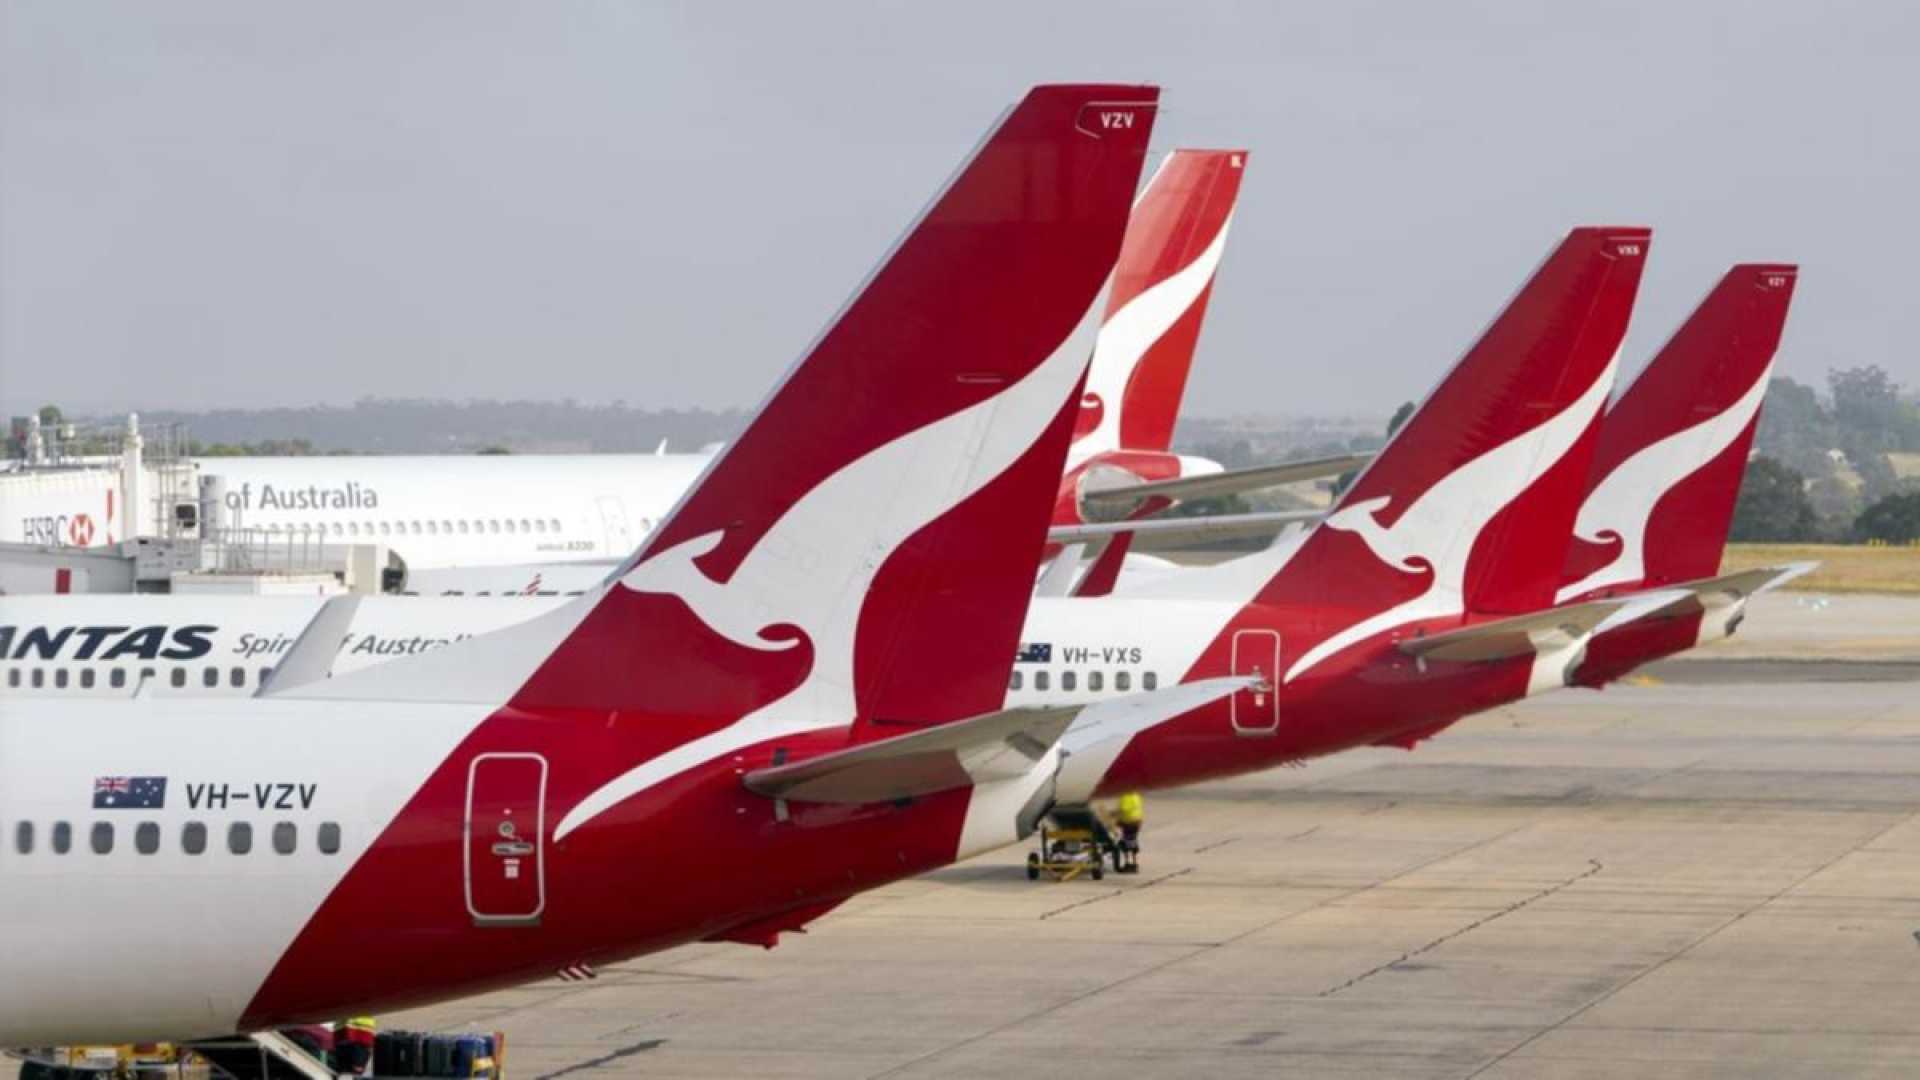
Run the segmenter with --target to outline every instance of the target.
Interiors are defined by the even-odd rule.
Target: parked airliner
[[[1092,708],[1003,710],[1002,702],[1097,325],[1097,300],[1117,251],[1153,122],[1157,89],[1105,85],[1041,87],[1012,109],[697,484],[605,585],[531,620],[424,654],[244,701],[41,702],[0,712],[0,1046],[206,1038],[444,999],[700,939],[766,942],[859,892],[1019,838],[1057,793],[1090,791],[1099,774],[1063,766],[1086,750],[1232,690],[1231,679]]]

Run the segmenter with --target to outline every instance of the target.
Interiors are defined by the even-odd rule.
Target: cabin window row
[[[98,669],[86,666],[72,672],[66,667],[34,667],[23,670],[20,666],[9,666],[6,683],[11,690],[23,687],[65,689],[75,685],[80,689],[94,689],[100,680]],[[207,665],[202,667],[198,681],[203,688],[217,688],[223,684],[236,689],[265,682],[273,670],[271,666],[258,667]],[[133,679],[128,668],[115,667],[107,670],[105,680],[107,687],[125,689]],[[173,688],[186,688],[192,678],[186,665],[170,668],[168,680]],[[142,668],[138,674],[144,679],[151,679],[156,672],[151,668]]]
[[[195,821],[182,824],[178,837],[179,848],[186,854],[198,856],[209,849],[210,830],[207,824]],[[117,837],[116,823],[96,820],[87,827],[87,846],[94,854],[107,855],[114,851]],[[268,834],[271,850],[280,855],[294,855],[299,848],[299,828],[296,823],[283,821],[274,824]],[[158,822],[146,821],[135,824],[132,830],[133,848],[140,855],[158,854],[162,841],[162,828]],[[232,822],[225,829],[225,848],[232,855],[250,854],[255,847],[254,826],[248,822]],[[57,821],[48,828],[47,847],[54,854],[66,854],[73,849],[76,829],[71,822]],[[338,823],[324,822],[315,829],[314,845],[321,854],[336,855],[341,849],[341,827]],[[24,856],[34,854],[37,839],[35,822],[20,821],[15,824],[14,845],[17,853]]]
[[[1107,686],[1107,671],[1097,669],[1084,672],[1086,692],[1103,692]],[[1063,692],[1077,692],[1080,687],[1080,672],[1074,669],[1058,671],[1058,689]],[[1119,670],[1111,673],[1111,685],[1114,692],[1131,692],[1133,688],[1133,671]],[[1038,693],[1053,689],[1054,673],[1046,669],[1032,671],[1032,689]],[[1157,671],[1140,672],[1140,689],[1147,691],[1157,690],[1158,684]],[[1009,690],[1018,691],[1025,689],[1027,672],[1016,668],[1010,675]]]
[[[560,519],[526,519],[444,520],[362,521],[281,524],[276,523],[265,526],[265,531],[274,535],[285,534],[301,537],[337,537],[431,535],[536,534],[557,533],[562,531]]]

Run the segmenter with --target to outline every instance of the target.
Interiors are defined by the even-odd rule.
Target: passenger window
[[[109,675],[109,683],[112,688],[124,688],[126,681],[126,670],[119,668],[113,668]]]
[[[186,672],[184,668],[180,667],[175,667],[171,672],[170,681],[172,686],[176,688],[184,687],[186,684]]]
[[[271,666],[264,666],[259,669],[259,680],[261,684],[265,684],[271,676],[273,669]]]
[[[94,853],[100,855],[106,855],[112,852],[114,845],[114,826],[108,822],[97,822],[92,825],[90,833],[90,846]]]
[[[157,823],[151,821],[139,823],[136,828],[135,837],[135,847],[137,852],[142,855],[153,855],[158,851],[160,840],[160,829]]]
[[[1121,692],[1128,692],[1131,688],[1131,676],[1130,672],[1124,671],[1115,672],[1115,690]]]
[[[21,684],[21,676],[18,668],[10,668],[8,671],[8,684],[10,688],[18,688]]]
[[[241,688],[245,686],[246,680],[246,674],[244,668],[236,666],[231,669],[229,675],[230,686],[234,688]]]
[[[70,823],[63,821],[54,823],[51,831],[50,842],[53,852],[57,854],[67,854],[71,847],[72,836]]]
[[[16,824],[16,849],[19,854],[24,855],[31,854],[34,844],[34,825],[28,821],[22,821]]]
[[[455,531],[453,522],[449,520],[443,520],[441,524],[443,532],[451,536]]]
[[[430,520],[426,522],[427,533],[430,535],[437,535],[438,531],[437,523]]]
[[[322,854],[331,855],[339,853],[341,845],[341,829],[337,823],[328,822],[320,824],[317,834],[317,847]]]
[[[1023,672],[1016,669],[1011,672],[1009,683],[1009,689],[1012,691],[1018,691],[1022,689],[1023,681]]]
[[[1104,673],[1099,670],[1089,671],[1088,678],[1088,690],[1094,692],[1098,692],[1103,689]]]
[[[31,684],[34,689],[44,688],[45,678],[43,669],[36,667],[31,671]]]
[[[531,533],[532,529],[531,522],[527,519],[520,519],[519,524],[519,528],[522,533]]]
[[[334,522],[331,526],[331,531],[333,535],[337,537],[343,535],[343,527],[341,522]]]
[[[251,852],[252,844],[252,829],[250,824],[245,822],[235,822],[230,825],[228,832],[228,846],[231,853],[237,855],[245,855]]]
[[[385,536],[390,535],[390,528],[389,523],[383,521],[379,523],[378,529],[380,535]]]
[[[182,847],[186,854],[196,856],[204,853],[207,845],[207,830],[205,824],[200,822],[188,822],[182,828],[181,841]]]
[[[79,683],[81,687],[89,689],[95,687],[96,677],[95,672],[92,668],[81,669],[79,676]]]
[[[1050,673],[1045,670],[1035,671],[1034,687],[1036,691],[1045,691],[1049,689],[1050,683]]]
[[[550,519],[550,524],[553,532],[561,532],[561,523],[559,519]]]
[[[347,525],[349,535],[358,536],[359,530],[358,522],[349,522]]]
[[[1158,680],[1156,672],[1149,671],[1142,674],[1142,688],[1147,691],[1152,691],[1157,689]]]
[[[547,530],[547,524],[545,520],[536,520],[534,524],[536,533],[545,533]]]
[[[504,529],[507,534],[514,534],[516,531],[516,527],[513,519],[506,519],[504,522]]]
[[[283,855],[290,855],[295,852],[297,841],[297,828],[295,824],[290,822],[280,822],[275,824],[272,833],[272,844],[276,853]]]
[[[209,665],[203,669],[203,686],[207,688],[213,688],[218,686],[220,673],[217,667]]]
[[[1069,692],[1076,690],[1077,682],[1077,675],[1075,671],[1069,670],[1063,672],[1061,676],[1061,690]]]
[[[469,525],[467,521],[461,520],[458,524],[458,532],[463,535],[467,534],[469,531]]]
[[[56,669],[54,673],[54,686],[58,689],[65,689],[68,685],[68,672],[66,668],[62,667]]]
[[[414,535],[421,535],[423,531],[422,523],[417,520],[411,522],[410,532]]]

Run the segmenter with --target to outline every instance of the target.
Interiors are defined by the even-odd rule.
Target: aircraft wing
[[[1068,761],[1078,754],[1097,758],[1096,750],[1212,702],[1253,684],[1257,680],[1242,677],[1207,680],[1085,705],[1022,707],[981,715],[791,763],[751,771],[743,778],[747,789],[765,797],[803,802],[860,804],[909,798],[1024,776],[1043,763],[1056,746]],[[1089,798],[1100,776],[1083,779],[1084,768],[1075,771],[1074,794]]]
[[[1143,499],[1154,497],[1183,500],[1217,497],[1302,481],[1336,476],[1359,468],[1372,458],[1372,453],[1357,453],[1274,465],[1258,466],[1082,493],[1081,500],[1090,512],[1123,514]]]
[[[1133,534],[1132,551],[1152,550],[1243,536],[1277,534],[1290,524],[1316,521],[1325,515],[1322,510],[1296,510],[1186,518],[1161,518],[1052,527],[1048,532],[1048,542],[1069,545],[1127,534]]]
[[[1558,652],[1607,629],[1656,612],[1686,599],[1690,593],[1682,589],[1665,589],[1563,606],[1399,641],[1399,651],[1418,658],[1458,662],[1483,662]]]

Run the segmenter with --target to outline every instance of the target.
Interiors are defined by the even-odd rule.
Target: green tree
[[[1390,439],[1414,414],[1417,408],[1416,402],[1406,400],[1392,415],[1387,426],[1387,435]]]
[[[41,407],[38,411],[38,416],[43,427],[49,429],[59,427],[64,421],[64,413],[57,405],[48,404]]]
[[[501,445],[488,445],[476,451],[476,454],[482,456],[503,456],[510,455],[514,452],[509,448]]]
[[[1412,401],[1405,401],[1395,411],[1387,422],[1386,435],[1389,441],[1417,411],[1417,404]],[[1338,475],[1333,484],[1332,493],[1337,500],[1358,477],[1358,469]]]
[[[1855,520],[1853,532],[1856,538],[1902,544],[1920,540],[1920,491],[1887,496],[1867,507]]]
[[[1757,453],[1774,459],[1816,481],[1833,473],[1833,464],[1825,454],[1837,444],[1833,419],[1813,388],[1778,375],[1770,381],[1754,444]]]
[[[1737,542],[1802,542],[1815,538],[1816,518],[1808,498],[1804,479],[1799,473],[1768,457],[1756,457],[1748,463],[1732,520],[1730,539]]]
[[[1900,387],[1877,364],[1863,367],[1830,370],[1828,378],[1835,424],[1843,431],[1853,434],[1864,447],[1873,447],[1883,452],[1901,448],[1909,413],[1900,396]]]

